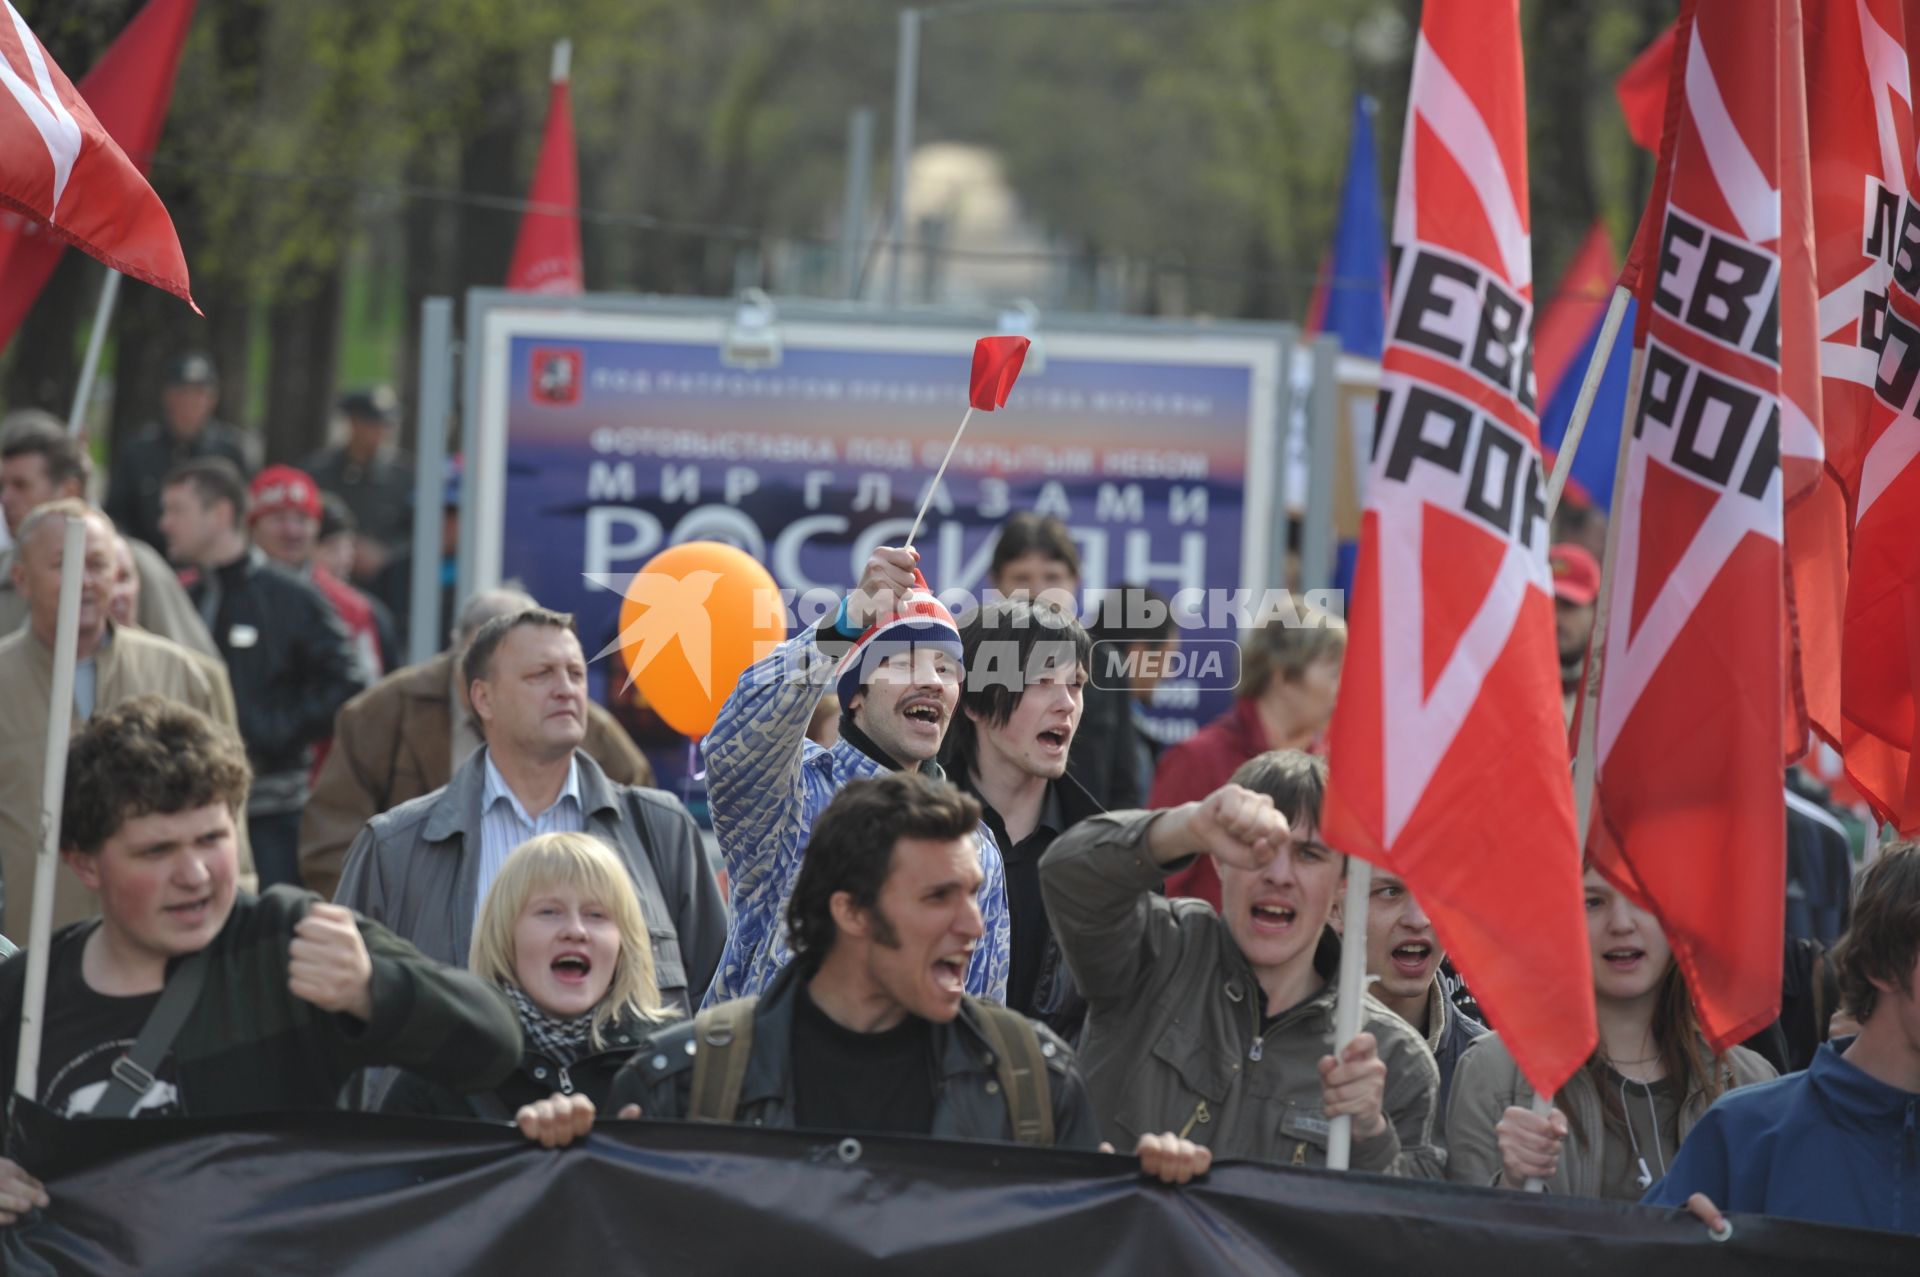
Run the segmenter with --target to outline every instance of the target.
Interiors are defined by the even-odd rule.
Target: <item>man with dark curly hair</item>
[[[1643,1199],[1648,1205],[1686,1206],[1716,1230],[1723,1226],[1722,1209],[1920,1235],[1920,1167],[1916,1163],[1916,1115],[1920,1113],[1920,843],[1888,846],[1858,880],[1852,924],[1833,953],[1843,1010],[1860,1025],[1857,1035],[1823,1044],[1807,1070],[1726,1093],[1693,1127],[1667,1175]]]
[[[155,696],[142,696],[94,717],[69,751],[60,841],[65,864],[97,899],[101,917],[67,927],[51,937],[44,1030],[33,1099],[65,1117],[213,1116],[301,1108],[330,1108],[349,1075],[364,1066],[398,1065],[465,1092],[493,1087],[512,1071],[522,1054],[517,1019],[501,995],[478,977],[433,963],[384,928],[292,887],[274,887],[257,897],[236,889],[236,821],[251,779],[244,750],[236,737],[196,711]],[[26,953],[0,964],[0,1059],[15,1060],[25,982]],[[46,1203],[45,1191],[26,1169],[0,1158],[0,1225]]]
[[[708,1120],[845,1133],[882,1132],[1104,1150],[1080,1071],[1068,1046],[1042,1024],[965,993],[965,972],[987,931],[977,897],[983,872],[975,843],[982,812],[977,800],[938,780],[913,772],[892,772],[845,783],[814,823],[785,917],[792,958],[759,994],[708,1007],[693,1020],[659,1030],[640,1046],[615,1080],[610,1102],[618,1115]],[[1210,1153],[1167,1132],[1143,1136],[1135,1150],[1142,1173],[1182,1184],[1209,1169]],[[566,1125],[575,1097],[555,1097],[543,1119],[565,1132],[583,1130],[591,1121]]]

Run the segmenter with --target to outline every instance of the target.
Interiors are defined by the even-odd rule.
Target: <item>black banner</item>
[[[0,1269],[9,1277],[49,1274],[304,1274],[429,1277],[445,1274],[828,1274],[872,1271],[993,1277],[1127,1273],[1415,1274],[1419,1277],[1587,1274],[1621,1277],[1920,1272],[1920,1239],[1741,1216],[1733,1240],[1716,1244],[1693,1218],[1639,1207],[1244,1163],[1221,1164],[1202,1182],[1178,1190],[1144,1181],[1119,1158],[1006,1146],[876,1137],[841,1143],[801,1133],[649,1122],[607,1123],[581,1146],[543,1151],[504,1126],[343,1113],[69,1124],[31,1110],[17,1115],[18,1156],[46,1182],[53,1206],[0,1235]]]

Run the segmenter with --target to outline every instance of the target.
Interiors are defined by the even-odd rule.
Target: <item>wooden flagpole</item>
[[[1335,1012],[1334,1054],[1337,1060],[1360,1030],[1362,1004],[1366,983],[1367,932],[1372,866],[1370,862],[1353,855],[1348,861],[1343,909],[1342,943]],[[1351,1162],[1352,1115],[1342,1115],[1331,1119],[1328,1134],[1327,1168],[1334,1170],[1348,1170]]]
[[[55,641],[52,688],[49,709],[41,815],[41,843],[36,855],[26,975],[14,1091],[30,1099],[37,1097],[37,1076],[43,1025],[56,875],[59,871],[59,836],[69,740],[73,716],[78,621],[85,554],[87,518],[68,518],[64,532],[61,585]]]
[[[1546,518],[1550,527],[1565,487],[1573,459],[1584,434],[1598,389],[1611,356],[1631,293],[1626,287],[1617,284],[1610,299],[1593,355],[1585,371],[1572,416],[1548,480],[1546,495]]]

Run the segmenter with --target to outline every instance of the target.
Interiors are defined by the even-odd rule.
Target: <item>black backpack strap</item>
[[[690,1120],[725,1123],[734,1122],[753,1040],[753,1017],[758,997],[747,996],[704,1009],[695,1016],[693,1041],[696,1048],[686,1117]]]
[[[1016,1142],[1052,1147],[1055,1137],[1047,1063],[1033,1024],[1024,1015],[994,1003],[975,1001],[972,1005],[979,1028],[993,1054],[995,1070],[1006,1101]]]
[[[112,1066],[108,1087],[89,1116],[97,1118],[127,1118],[155,1083],[156,1072],[200,998],[211,963],[209,951],[204,948],[185,959],[172,973],[132,1048]]]

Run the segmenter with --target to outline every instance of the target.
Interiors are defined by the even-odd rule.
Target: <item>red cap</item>
[[[1581,546],[1571,543],[1557,543],[1550,548],[1548,558],[1556,598],[1576,605],[1592,604],[1599,593],[1601,579],[1600,566],[1592,554]]]
[[[249,521],[286,509],[297,509],[316,519],[321,517],[322,505],[318,489],[309,475],[298,469],[282,463],[264,468],[252,482]]]

